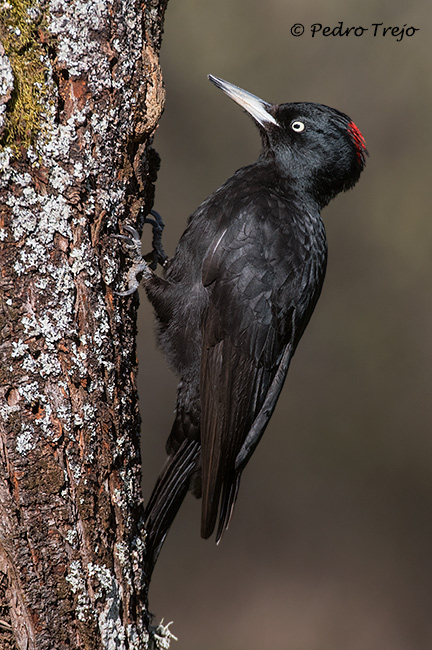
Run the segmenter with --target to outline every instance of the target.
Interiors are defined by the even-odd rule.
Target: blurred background
[[[322,297],[296,354],[274,417],[243,477],[234,519],[220,546],[199,539],[200,504],[189,495],[170,532],[156,568],[150,593],[150,607],[158,620],[171,621],[177,650],[426,650],[432,649],[432,309],[431,288],[432,266],[431,170],[432,148],[431,4],[425,0],[391,2],[262,0],[171,1],[168,6],[162,52],[162,64],[167,94],[166,109],[154,142],[162,160],[154,204],[166,222],[165,249],[171,255],[191,213],[204,198],[239,167],[253,161],[259,153],[259,137],[250,119],[206,78],[209,72],[228,80],[271,102],[310,101],[328,104],[349,114],[364,134],[370,154],[365,171],[355,189],[336,198],[323,212],[329,243],[329,265]],[[140,395],[143,424],[144,495],[147,499],[165,459],[164,445],[173,420],[176,380],[155,347],[152,310],[142,293],[140,312]],[[341,21],[347,26],[370,27],[361,37],[311,37],[310,24],[319,23],[333,27]],[[399,41],[390,35],[373,37],[371,23],[384,22],[384,26],[419,27],[420,31]],[[289,31],[294,22],[305,24],[305,35],[295,38]]]

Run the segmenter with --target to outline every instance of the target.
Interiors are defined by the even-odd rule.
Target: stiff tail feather
[[[191,476],[196,468],[200,448],[198,442],[185,440],[174,455],[170,456],[158,479],[145,511],[146,547],[146,557],[145,570],[149,581],[161,549],[171,525],[189,489]]]

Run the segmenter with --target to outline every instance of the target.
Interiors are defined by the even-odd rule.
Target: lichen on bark
[[[164,95],[158,57],[166,0],[145,5],[132,0],[49,0],[2,3],[11,22],[15,11],[27,26],[27,16],[35,18],[25,37],[27,46],[14,53],[6,32],[21,27],[3,23],[0,80],[4,108],[3,148],[0,154],[0,352],[0,563],[10,596],[5,629],[0,624],[0,641],[12,635],[17,648],[146,648],[151,643],[146,606],[146,584],[142,569],[145,550],[140,483],[139,419],[135,381],[136,299],[119,300],[109,287],[120,270],[110,235],[125,221],[141,228],[144,214],[151,209],[158,158],[150,143],[163,107]],[[29,48],[38,53],[42,81],[28,65],[29,102],[38,106],[23,129],[12,127],[12,116],[24,92],[15,58]]]

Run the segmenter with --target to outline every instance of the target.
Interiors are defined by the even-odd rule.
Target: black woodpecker
[[[168,459],[156,484],[146,510],[148,569],[151,573],[168,530],[188,490],[202,499],[201,537],[208,538],[215,529],[218,542],[230,521],[238,492],[241,474],[260,440],[274,410],[293,355],[320,296],[326,268],[327,248],[325,229],[319,213],[338,193],[354,187],[364,167],[367,152],[361,132],[347,115],[325,105],[310,103],[270,104],[228,82],[210,75],[209,79],[253,117],[262,138],[262,150],[257,162],[238,170],[194,211],[172,259],[164,262],[164,278],[155,274],[141,257],[138,233],[128,226],[131,237],[120,236],[135,253],[135,263],[125,295],[133,292],[138,284],[134,276],[141,273],[145,289],[155,311],[158,342],[167,359],[180,378],[174,423],[167,444]]]

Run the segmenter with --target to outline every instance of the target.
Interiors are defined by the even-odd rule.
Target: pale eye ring
[[[291,129],[297,133],[298,133],[302,132],[305,128],[305,124],[303,122],[296,120],[291,123]]]

